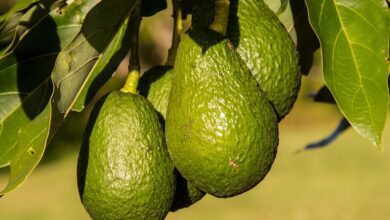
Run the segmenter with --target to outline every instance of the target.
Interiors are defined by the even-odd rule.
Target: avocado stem
[[[134,70],[130,71],[127,77],[125,84],[120,91],[126,93],[128,93],[137,94],[137,90],[139,78],[140,75],[139,70]]]
[[[224,36],[226,35],[227,26],[228,24],[229,12],[230,4],[230,0],[214,0],[215,8],[214,18],[213,22],[209,27],[210,29],[215,31],[219,33]]]
[[[171,47],[168,52],[168,57],[166,63],[167,66],[173,66],[175,61],[178,46],[180,42],[180,36],[182,32],[183,28],[182,16],[182,12],[181,7],[179,1],[181,0],[172,0],[173,8],[173,18],[174,22],[173,29],[172,42]]]
[[[133,13],[130,18],[130,20],[132,23],[130,27],[130,36],[131,40],[130,45],[130,55],[129,68],[128,66],[129,72],[126,81],[124,85],[120,91],[127,93],[137,94],[138,80],[139,82],[140,72],[139,50],[138,45],[139,47],[139,34],[140,24],[142,19],[141,10],[141,4],[139,3],[136,7],[134,12]]]

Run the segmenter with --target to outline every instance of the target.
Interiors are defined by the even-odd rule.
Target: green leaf
[[[264,0],[264,1],[273,12],[277,15],[279,19],[291,36],[295,43],[297,39],[294,27],[294,20],[290,5],[288,0],[274,1],[276,0]]]
[[[121,61],[125,58],[128,52],[130,45],[130,37],[128,34],[128,27],[129,23],[127,20],[121,27],[102,55],[99,58],[96,62],[94,67],[90,71],[84,81],[84,83],[72,107],[72,111],[82,111],[85,107],[92,99],[100,88],[112,75],[112,74],[118,66]]]
[[[34,31],[37,27],[41,26],[40,24],[47,21],[47,17],[53,17],[56,21],[61,23],[61,20],[69,20],[70,13],[63,14],[64,9],[70,5],[63,3],[55,3],[51,0],[45,0],[33,5],[25,12],[20,12],[13,14],[11,18],[6,21],[3,26],[4,28],[0,30],[1,34],[0,35],[5,37],[2,41],[2,47],[0,53],[3,57],[4,55],[12,52],[12,50],[16,48],[18,43],[22,42],[24,37],[28,36],[30,31]],[[75,4],[71,4],[70,8],[74,8]]]
[[[0,123],[1,127],[0,132],[0,166],[9,165],[15,152],[17,142],[20,128],[35,118],[45,106],[48,100],[49,99],[43,99],[46,93],[51,93],[47,91],[48,85],[47,86],[48,79],[51,69],[45,68],[40,68],[41,72],[33,77],[27,73],[36,71],[39,64],[44,65],[43,67],[49,67],[53,65],[55,58],[52,54],[47,54],[40,57],[18,61],[18,55],[11,54],[0,60],[0,84],[1,82],[0,90]]]
[[[4,52],[7,48],[12,42],[14,38],[16,28],[20,20],[23,16],[23,14],[22,12],[18,12],[16,13],[15,13],[1,25],[0,26],[0,54],[3,54]]]
[[[287,9],[289,2],[288,0],[280,0],[280,6],[279,8],[276,12],[277,15],[279,15],[283,13]],[[275,2],[277,2],[276,0]]]
[[[313,61],[313,55],[315,51],[319,48],[319,41],[317,37],[309,23],[308,15],[306,6],[304,0],[282,0],[278,1],[272,0],[265,0],[265,2],[274,13],[276,13],[279,19],[285,27],[296,44],[299,55],[299,64],[301,68],[301,74],[307,75],[312,67]]]
[[[55,67],[52,74],[52,79],[55,85],[54,93],[59,93],[59,100],[52,100],[57,103],[57,107],[61,113],[68,114],[72,107],[77,102],[75,109],[79,110],[83,109],[86,91],[91,83],[96,82],[94,77],[103,76],[99,74],[101,70],[106,68],[108,62],[120,45],[119,40],[123,37],[125,32],[123,29],[128,27],[127,18],[139,2],[136,0],[131,1],[127,0],[112,0],[110,1],[102,1],[90,12],[86,18],[81,31],[76,37],[58,56]],[[122,36],[117,39],[115,37],[117,33]],[[78,101],[81,92],[83,94]],[[114,61],[119,63],[119,59]],[[103,71],[107,73],[111,71]]]
[[[381,141],[388,110],[388,87],[387,83],[388,69],[387,57],[389,53],[389,18],[387,4],[382,0],[359,1],[343,0],[306,0],[311,24],[320,39],[323,56],[323,71],[326,84],[332,93],[343,114],[358,132],[377,146],[381,147]]]
[[[48,137],[52,136],[54,132],[49,132],[49,124],[56,115],[52,114],[51,106],[49,104],[50,96],[52,92],[52,83],[50,80],[50,75],[53,69],[56,58],[60,50],[68,44],[77,34],[81,28],[82,19],[85,15],[94,5],[89,1],[80,2],[76,1],[59,14],[57,10],[53,10],[39,22],[39,25],[34,26],[17,46],[13,52],[6,55],[0,59],[0,156],[0,167],[8,165],[10,166],[11,173],[8,185],[0,194],[8,193],[14,189],[25,180],[38,163],[42,155],[46,145]],[[81,17],[76,19],[72,16],[77,12]],[[49,117],[51,121],[47,121]]]
[[[16,12],[21,11],[29,7],[40,0],[17,0],[13,6],[4,14],[2,15],[0,15],[0,23],[7,19],[11,16]]]
[[[15,189],[24,182],[24,181],[37,165],[41,159],[44,151],[45,147],[48,137],[50,127],[51,115],[51,105],[47,104],[43,111],[35,118],[31,122],[26,124],[21,128],[19,128],[18,140],[15,144],[11,149],[12,154],[6,156],[10,156],[9,160],[10,172],[9,181],[7,185],[0,193],[0,196],[10,192]]]
[[[39,1],[17,1],[11,9],[8,14],[4,15],[4,20],[0,22],[0,55],[3,55],[7,52],[14,48],[20,39],[19,38],[24,35],[31,29],[35,26],[49,14],[51,5],[55,2],[52,0],[43,0]],[[60,4],[64,6],[64,3]],[[31,4],[28,3],[31,2]]]

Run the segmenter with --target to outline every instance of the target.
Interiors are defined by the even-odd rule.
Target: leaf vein
[[[59,85],[65,80],[71,76],[77,73],[78,72],[84,67],[95,60],[97,60],[99,56],[95,56],[93,57],[92,57],[76,69],[70,73],[64,76],[63,78],[59,79],[57,84]]]
[[[340,30],[336,36],[333,46],[332,51],[332,55],[331,60],[335,61],[335,57],[336,45],[339,40],[340,34],[341,36],[342,31]],[[331,75],[332,73],[332,85],[336,85],[335,81],[336,79],[335,62],[331,62],[332,64]],[[337,87],[335,86],[333,86],[334,93],[337,93]]]
[[[345,24],[344,25],[342,18],[341,20],[341,15],[337,6],[337,0],[333,0],[336,12],[339,18],[340,26],[340,32],[341,30],[344,34],[347,40],[351,53],[353,59],[352,59],[355,66],[357,72],[356,73],[358,77],[360,85],[360,89],[361,88],[364,95],[365,100],[367,104],[367,107],[369,114],[371,125],[375,124],[374,123],[372,110],[370,105],[369,104],[367,93],[363,84],[361,76],[360,70],[356,62],[356,56],[352,46],[351,43],[350,37],[348,35],[346,31]]]
[[[346,6],[342,4],[337,4],[341,7],[343,7],[348,10],[349,10],[355,14],[359,17],[360,17],[373,29],[379,34],[380,34],[380,33],[379,29],[372,24],[361,14],[355,10],[351,9],[351,8]]]
[[[375,55],[378,59],[382,59],[382,57],[381,57],[371,49],[365,45],[361,43],[353,41],[350,42],[352,46],[353,45],[359,46],[366,49],[367,50],[371,53]]]
[[[318,23],[318,27],[321,27],[321,23],[324,9],[324,7],[326,0],[323,0],[323,1],[320,7],[320,10]]]

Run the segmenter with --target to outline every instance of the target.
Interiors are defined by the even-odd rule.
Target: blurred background
[[[278,220],[341,219],[345,220],[388,219],[390,215],[390,153],[387,149],[390,145],[390,130],[388,122],[384,135],[385,152],[381,152],[351,129],[343,133],[336,141],[326,148],[295,153],[309,143],[321,139],[337,127],[341,116],[335,105],[315,103],[305,94],[317,91],[323,84],[319,54],[317,52],[315,62],[308,77],[303,77],[301,92],[292,112],[280,123],[280,143],[277,157],[269,174],[258,186],[244,194],[228,199],[218,199],[208,195],[191,207],[169,214],[167,220],[221,219],[226,220],[254,220],[261,219]],[[89,219],[79,199],[76,180],[76,167],[80,142],[91,105],[84,112],[71,114],[49,146],[40,165],[20,188],[0,199],[0,219],[11,220],[66,220],[70,219],[85,220]],[[172,23],[169,9],[143,20],[141,31],[141,52],[143,71],[156,64],[164,64],[170,44]],[[111,80],[105,85],[100,94],[120,87],[127,71],[128,60],[124,60]],[[0,187],[4,187],[7,182],[8,170],[3,168],[0,173]],[[5,11],[13,0],[0,0],[0,13]]]

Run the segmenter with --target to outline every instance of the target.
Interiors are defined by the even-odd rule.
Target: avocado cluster
[[[257,185],[266,175],[270,169],[276,156],[278,143],[278,122],[289,113],[296,99],[300,84],[300,75],[297,55],[293,41],[276,16],[262,0],[230,0],[229,18],[226,35],[214,31],[209,28],[214,18],[215,1],[205,0],[193,0],[192,26],[182,37],[173,66],[155,66],[144,73],[139,82],[139,94],[131,94],[120,92],[111,92],[96,104],[90,118],[80,153],[78,167],[78,184],[81,199],[85,208],[93,219],[164,219],[169,211],[175,211],[189,206],[198,201],[206,194],[222,198],[232,197],[244,193]]]

